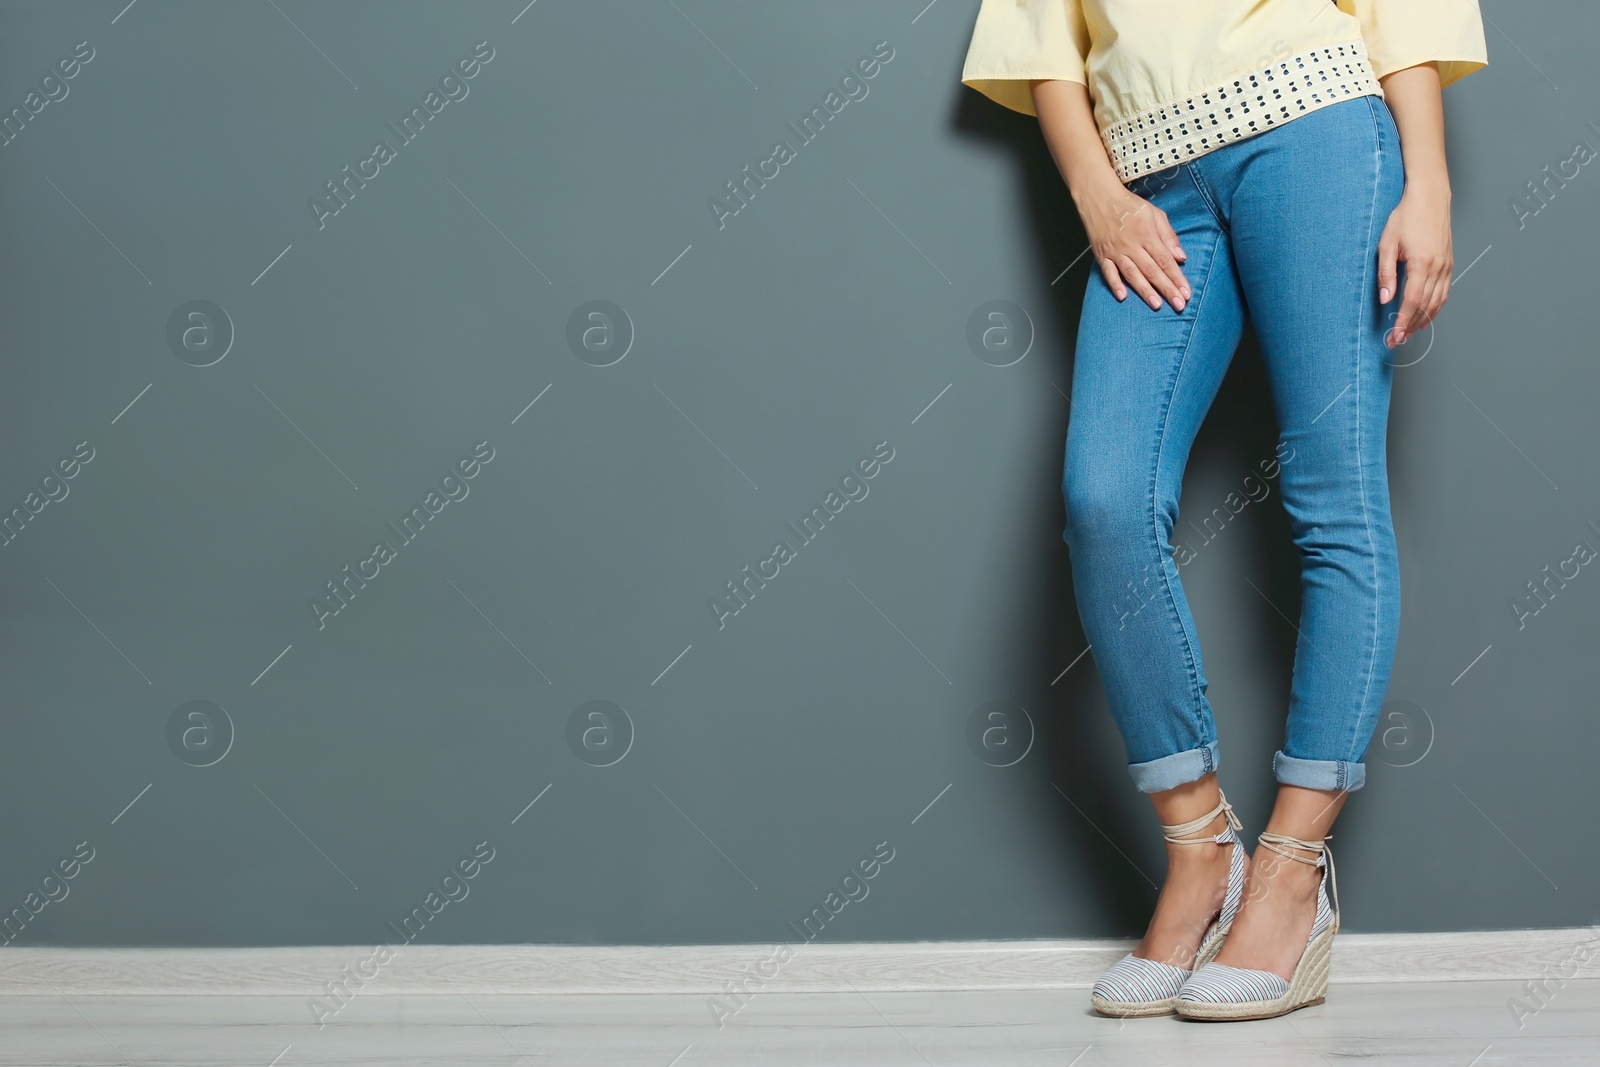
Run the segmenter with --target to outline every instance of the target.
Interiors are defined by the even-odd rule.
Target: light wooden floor
[[[1327,1066],[1344,1060],[1435,1067],[1600,1064],[1600,980],[1567,982],[1519,1031],[1506,1002],[1522,992],[1516,983],[1472,982],[1336,986],[1328,1003],[1265,1022],[1206,1024],[1168,1018],[1116,1021],[1089,1013],[1086,991],[829,994],[758,994],[720,1031],[702,996],[359,996],[321,1030],[314,1028],[305,1000],[285,997],[105,997],[49,995],[0,998],[0,1065],[161,1065],[428,1064],[696,1067],[705,1064],[906,1067],[1097,1067],[1108,1065]]]

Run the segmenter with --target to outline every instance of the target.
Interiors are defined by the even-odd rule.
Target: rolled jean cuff
[[[1197,780],[1216,769],[1220,761],[1220,752],[1217,741],[1213,740],[1201,748],[1176,753],[1151,761],[1129,765],[1128,770],[1137,788],[1146,793],[1160,792]]]
[[[1276,780],[1283,784],[1328,791],[1354,792],[1364,785],[1366,776],[1365,763],[1334,760],[1309,760],[1290,757],[1280,750],[1274,753],[1273,769]]]

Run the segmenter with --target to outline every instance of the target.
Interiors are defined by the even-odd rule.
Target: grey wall
[[[19,108],[80,41],[94,54],[0,149],[1,507],[30,514],[0,551],[1,912],[61,895],[20,926],[14,945],[374,943],[475,849],[493,856],[420,935],[431,942],[777,942],[864,860],[873,876],[821,935],[836,940],[1105,936],[1139,931],[1162,873],[1155,822],[1129,781],[1072,602],[1058,485],[1085,240],[1030,121],[958,86],[974,1],[763,5],[709,2],[266,3],[99,0],[0,7],[0,105]],[[1444,321],[1402,355],[1390,442],[1406,606],[1390,707],[1336,841],[1347,928],[1361,931],[1562,926],[1594,918],[1596,858],[1574,835],[1597,804],[1600,573],[1587,565],[1521,626],[1511,602],[1583,542],[1600,549],[1593,277],[1600,171],[1590,164],[1521,218],[1510,202],[1582,142],[1600,148],[1599,12],[1575,0],[1525,7],[1489,0],[1491,65],[1448,91],[1460,282]],[[1276,495],[1243,511],[1186,566],[1227,754],[1221,778],[1253,831],[1269,806],[1294,633],[1277,609],[1297,611],[1296,564]],[[1273,446],[1260,358],[1247,342],[1194,456],[1182,502],[1185,521],[1216,509]],[[809,145],[787,130],[881,42],[892,57]],[[409,144],[388,129],[482,40],[494,54]],[[707,201],[783,138],[797,153],[742,211],[719,222]],[[889,456],[812,544],[787,531],[880,444]],[[784,537],[798,550],[748,605],[720,625],[709,603]],[[973,349],[968,323],[995,299],[1025,308],[1031,345]],[[308,201],[384,139],[395,155],[321,226]],[[377,575],[321,624],[311,604],[348,565]],[[389,528],[435,491],[438,513],[409,544]],[[1012,730],[974,743],[973,719],[998,700]],[[484,441],[473,479],[440,482]],[[616,310],[582,340],[590,301]]]

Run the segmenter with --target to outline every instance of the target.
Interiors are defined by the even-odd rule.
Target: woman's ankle
[[[1223,795],[1214,772],[1195,780],[1164,791],[1148,794],[1150,800],[1161,823],[1167,827],[1188,822],[1203,816],[1217,806]],[[1218,820],[1224,820],[1226,815],[1219,815]]]
[[[1155,913],[1134,955],[1187,969],[1191,967],[1207,931],[1224,908],[1231,870],[1232,850],[1240,846],[1235,842],[1215,843],[1207,841],[1197,845],[1169,845],[1167,876]]]

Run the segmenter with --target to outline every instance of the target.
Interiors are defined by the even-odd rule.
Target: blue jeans
[[[1097,269],[1090,278],[1077,340],[1064,478],[1066,525],[1078,610],[1139,790],[1156,793],[1199,778],[1218,767],[1220,755],[1199,644],[1171,544],[1183,472],[1193,441],[1239,343],[1248,311],[1264,354],[1280,435],[1275,457],[1261,457],[1260,475],[1277,478],[1302,566],[1302,603],[1285,739],[1272,764],[1278,782],[1326,790],[1357,790],[1365,783],[1364,756],[1388,685],[1399,621],[1399,581],[1387,483],[1385,439],[1393,366],[1383,340],[1400,301],[1378,304],[1377,242],[1405,184],[1397,129],[1384,100],[1368,95],[1323,108],[1127,186],[1166,212],[1188,257],[1182,266],[1193,294],[1182,312],[1154,311],[1134,293],[1118,303]]]

